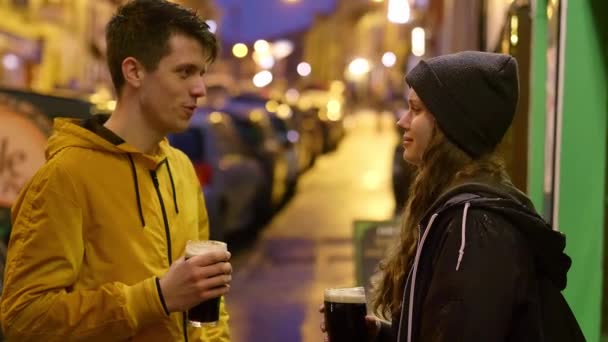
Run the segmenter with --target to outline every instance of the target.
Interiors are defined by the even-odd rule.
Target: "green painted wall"
[[[594,8],[602,1],[605,9],[606,0],[567,0],[567,10],[566,47],[564,65],[564,84],[561,159],[559,218],[559,227],[567,236],[567,253],[573,258],[573,265],[569,273],[568,285],[565,294],[583,330],[588,341],[599,341],[603,270],[602,266],[603,248],[606,144],[608,80],[600,36],[599,24],[594,17]]]
[[[531,73],[530,77],[531,83],[529,127],[529,151],[528,174],[528,187],[527,191],[537,210],[542,213],[544,203],[543,202],[544,157],[545,156],[544,149],[545,142],[546,86],[547,70],[546,63],[546,53],[548,42],[546,11],[542,10],[546,7],[546,0],[538,0],[536,5],[538,9],[532,21],[532,42]]]

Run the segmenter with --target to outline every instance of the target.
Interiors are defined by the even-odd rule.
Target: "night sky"
[[[216,0],[217,5],[223,13],[220,29],[224,40],[230,42],[241,42],[250,43],[258,39],[271,39],[278,38],[285,34],[302,30],[310,26],[316,13],[328,13],[334,10],[336,0],[300,0],[296,3],[288,3],[284,0]]]

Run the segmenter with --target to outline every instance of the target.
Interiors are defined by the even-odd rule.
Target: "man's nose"
[[[191,94],[193,97],[200,98],[206,96],[206,86],[202,78],[199,78],[196,82],[191,89]]]

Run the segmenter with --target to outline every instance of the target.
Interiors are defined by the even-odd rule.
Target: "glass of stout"
[[[325,326],[330,342],[341,342],[345,341],[352,342],[369,342],[368,330],[365,318],[367,312],[365,291],[363,287],[350,287],[348,288],[330,288],[325,290],[324,294]]]
[[[200,303],[188,310],[188,324],[195,327],[212,326],[210,327],[216,326],[219,320],[220,296]],[[187,241],[185,256],[186,259],[196,256],[203,255],[213,251],[227,251],[227,246],[225,242],[210,240],[202,240],[200,241]]]

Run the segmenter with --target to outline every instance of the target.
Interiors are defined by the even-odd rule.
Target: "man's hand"
[[[160,285],[162,294],[169,312],[178,312],[187,310],[204,301],[224,295],[229,291],[231,278],[232,267],[228,261],[231,253],[223,251],[215,251],[202,255],[192,257],[187,260],[183,257],[174,262],[169,269],[165,276],[160,279]]]

